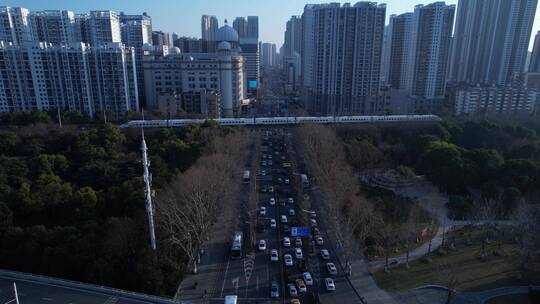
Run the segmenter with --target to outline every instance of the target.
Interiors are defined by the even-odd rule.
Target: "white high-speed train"
[[[336,123],[340,124],[351,123],[389,122],[403,122],[426,121],[439,121],[442,119],[436,115],[383,115],[379,116],[311,116],[289,117],[268,117],[246,118],[228,118],[206,119],[181,119],[159,120],[132,120],[120,126],[125,128],[134,127],[178,127],[196,124],[202,124],[208,121],[214,121],[221,125],[233,126],[268,125],[306,124],[306,123],[329,124]]]

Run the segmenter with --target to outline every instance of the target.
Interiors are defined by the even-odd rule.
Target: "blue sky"
[[[217,15],[221,25],[226,17],[230,22],[235,16],[259,15],[259,21],[260,39],[265,42],[277,43],[279,48],[283,41],[283,35],[285,28],[285,23],[291,15],[301,15],[305,3],[349,2],[353,3],[357,1],[315,0],[308,1],[302,0],[177,0],[156,0],[152,1],[146,0],[61,0],[0,0],[0,5],[17,6],[25,7],[31,10],[56,9],[68,9],[77,12],[86,12],[90,10],[109,9],[119,12],[132,13],[140,13],[145,11],[152,17],[154,30],[160,30],[178,33],[181,36],[200,36],[200,18],[202,14]],[[387,4],[387,19],[390,14],[412,11],[415,4],[427,4],[435,1],[407,0],[388,0],[378,2]],[[540,17],[537,10],[532,37],[540,28]],[[456,4],[458,0],[448,0],[446,4]]]

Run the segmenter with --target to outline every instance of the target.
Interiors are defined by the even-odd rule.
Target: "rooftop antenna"
[[[147,147],[144,136],[144,123],[141,126],[142,141],[141,146],[142,157],[143,169],[143,176],[145,184],[145,201],[148,220],[149,229],[150,245],[153,250],[157,249],[156,248],[156,244],[154,224],[153,208],[152,199],[151,180],[151,176],[149,172],[150,163],[148,159],[147,151]],[[142,117],[144,122],[144,111],[142,108]]]

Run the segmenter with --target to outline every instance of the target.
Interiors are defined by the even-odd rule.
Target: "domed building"
[[[216,35],[216,40],[218,43],[221,42],[226,42],[230,43],[232,49],[234,49],[238,46],[239,38],[238,32],[232,27],[227,24],[227,20],[225,20],[225,24],[217,30]]]

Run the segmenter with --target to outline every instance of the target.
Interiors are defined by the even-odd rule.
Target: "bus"
[[[233,239],[233,241],[231,251],[231,258],[234,259],[241,259],[242,257],[242,251],[243,233],[241,232],[235,232]]]
[[[245,170],[243,174],[243,183],[245,184],[249,184],[250,180],[250,172],[249,170]]]
[[[223,303],[228,304],[237,304],[237,302],[238,296],[236,295],[228,295],[226,296],[225,297],[225,302]]]

